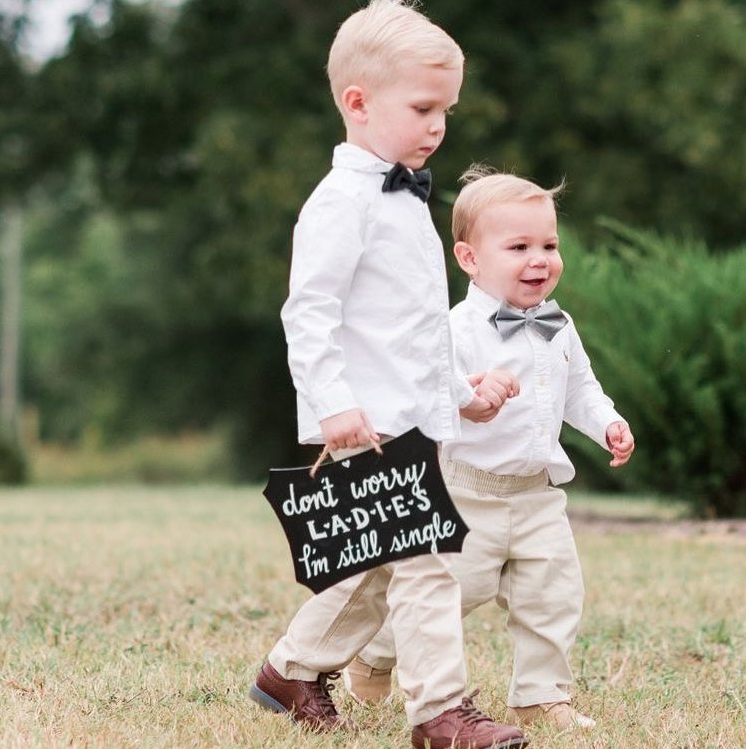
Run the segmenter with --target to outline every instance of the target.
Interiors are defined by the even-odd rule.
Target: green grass
[[[342,689],[336,692],[337,704],[365,729],[356,738],[305,736],[284,718],[260,711],[247,697],[255,671],[308,592],[294,581],[287,546],[275,517],[256,489],[202,486],[191,488],[32,488],[1,491],[0,504],[0,747],[171,747],[180,749],[218,747],[402,748],[410,744],[400,698],[379,710],[353,705]],[[745,675],[746,598],[743,594],[746,548],[742,540],[701,533],[692,539],[633,530],[599,534],[584,526],[576,534],[587,586],[586,614],[574,654],[577,704],[600,722],[590,734],[557,737],[539,729],[532,734],[534,748],[583,747],[618,749],[741,749],[746,746],[746,679]],[[504,627],[504,613],[487,605],[465,621],[470,686],[482,689],[477,703],[487,712],[502,717],[512,652]],[[591,497],[577,499],[584,507],[594,505]]]

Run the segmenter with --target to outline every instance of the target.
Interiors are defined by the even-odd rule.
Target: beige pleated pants
[[[295,615],[286,632],[269,654],[268,661],[284,677],[290,679],[315,680],[320,672],[339,671],[352,660],[379,630],[387,619],[391,625],[390,639],[392,652],[396,654],[398,680],[405,697],[407,718],[411,725],[418,725],[460,704],[467,685],[463,653],[460,588],[444,556],[428,554],[393,562],[344,580],[308,600]],[[341,459],[350,455],[335,453],[335,458]]]
[[[582,574],[573,536],[566,513],[566,493],[548,484],[545,472],[531,477],[496,476],[460,463],[448,462],[441,467],[455,505],[470,529],[461,554],[448,555],[452,570],[462,586],[462,612],[464,616],[487,601],[495,601],[508,612],[507,627],[514,646],[513,670],[508,696],[508,705],[515,707],[570,700],[569,690],[573,679],[569,659],[581,618],[584,593]],[[376,668],[392,668],[396,644],[392,632],[392,621],[388,623],[360,654],[362,661]]]

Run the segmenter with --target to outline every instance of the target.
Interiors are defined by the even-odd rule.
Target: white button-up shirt
[[[457,366],[471,372],[499,368],[511,371],[520,383],[520,394],[508,400],[494,419],[487,423],[462,422],[462,435],[457,440],[444,443],[441,456],[446,460],[456,460],[499,475],[533,475],[547,468],[551,482],[556,485],[570,481],[576,472],[559,442],[560,431],[564,420],[606,449],[606,430],[609,424],[622,419],[596,379],[574,324],[568,314],[568,323],[549,341],[527,326],[504,341],[489,319],[502,304],[471,283],[466,298],[451,310],[451,323],[456,349]]]
[[[464,376],[455,374],[449,325],[448,294],[443,249],[426,204],[407,190],[382,193],[384,174],[393,166],[364,149],[346,143],[335,147],[332,169],[320,183],[302,208],[294,233],[289,295],[280,313],[287,338],[289,366],[298,397],[298,434],[301,443],[322,442],[319,421],[348,409],[363,408],[377,433],[398,436],[416,425],[430,439],[441,440],[459,436],[458,408],[469,403],[474,395]]]

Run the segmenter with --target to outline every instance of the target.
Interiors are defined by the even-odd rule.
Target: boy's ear
[[[477,273],[477,266],[476,259],[473,247],[468,243],[464,241],[458,241],[454,246],[453,250],[457,261],[462,270],[468,275],[473,278]]]
[[[366,93],[362,87],[355,85],[350,85],[342,91],[341,100],[342,106],[347,118],[359,123],[365,122],[367,118]]]

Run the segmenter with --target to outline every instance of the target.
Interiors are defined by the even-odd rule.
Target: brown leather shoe
[[[318,733],[340,730],[354,730],[353,723],[338,715],[330,694],[335,686],[329,682],[339,678],[340,672],[320,673],[316,681],[292,680],[283,677],[266,661],[257,676],[255,682],[250,691],[250,698],[263,707],[278,713],[289,713],[294,720],[305,728]]]
[[[472,700],[478,694],[477,690],[462,698],[461,706],[447,710],[429,721],[415,727],[412,732],[412,745],[417,749],[461,749],[520,749],[530,743],[519,728],[496,723],[477,709]]]

